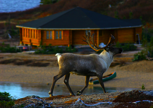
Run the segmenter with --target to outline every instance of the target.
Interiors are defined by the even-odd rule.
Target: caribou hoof
[[[70,93],[70,96],[75,96],[75,94]]]
[[[51,98],[53,95],[52,96],[51,91],[48,92],[48,93]]]
[[[81,91],[77,91],[77,95],[81,95],[83,93]]]

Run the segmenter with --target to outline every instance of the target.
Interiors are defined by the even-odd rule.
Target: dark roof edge
[[[37,29],[42,30],[78,30],[83,29],[81,30],[89,29],[90,30],[95,29],[99,29],[103,30],[107,29],[105,30],[110,29],[120,29],[129,28],[142,27],[142,25],[137,25],[139,26],[133,26],[119,27],[105,28],[35,28],[22,26],[17,26],[15,27],[22,28],[20,27],[25,28]]]

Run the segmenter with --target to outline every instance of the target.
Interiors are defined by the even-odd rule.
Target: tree
[[[58,0],[41,0],[41,2],[40,3],[44,5],[46,4],[50,4],[58,2]]]
[[[133,13],[131,11],[129,14],[129,18],[132,19],[133,17]]]
[[[118,19],[119,19],[118,11],[115,11],[115,18]]]

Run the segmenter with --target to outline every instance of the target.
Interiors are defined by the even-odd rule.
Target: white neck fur
[[[111,52],[107,52],[105,49],[102,53],[101,52],[99,56],[101,56],[103,58],[107,65],[107,67],[108,69],[110,65],[113,61],[113,53]]]

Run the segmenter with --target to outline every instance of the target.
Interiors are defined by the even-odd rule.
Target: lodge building
[[[42,18],[22,24],[15,26],[19,28],[20,32],[20,43],[24,45],[26,44],[31,45],[39,46],[41,41],[43,45],[47,45],[51,44],[53,46],[59,46],[82,45],[86,45],[87,43],[83,41],[83,35],[84,37],[87,32],[89,32],[94,35],[94,40],[96,44],[97,45],[98,45],[102,42],[106,44],[111,34],[115,36],[115,42],[126,43],[136,43],[140,37],[140,41],[142,37],[142,24],[140,20],[139,19],[135,19],[123,20],[117,19],[107,16],[91,11],[78,7],[77,7],[55,14]]]

